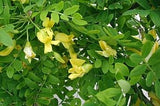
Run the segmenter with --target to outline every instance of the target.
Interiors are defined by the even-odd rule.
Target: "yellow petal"
[[[67,77],[72,80],[77,78],[78,77],[83,75],[77,74],[71,74]]]
[[[113,49],[108,45],[107,44],[105,41],[99,41],[99,44],[101,48],[103,51],[96,51],[97,53],[105,57],[114,56],[116,56],[117,53],[116,50]]]
[[[44,44],[45,48],[44,46],[44,52],[45,54],[49,52],[52,52],[52,47],[51,43],[46,43]]]
[[[68,42],[71,42],[74,36],[73,35],[69,35],[69,36],[64,33],[57,33],[55,37],[55,40],[59,40],[61,42],[66,42],[64,43]]]
[[[57,45],[61,42],[59,41],[51,41],[51,44],[56,45]]]
[[[79,59],[70,59],[70,61],[73,67],[76,66],[80,66],[84,64],[85,62],[85,60]]]
[[[83,66],[74,66],[74,67],[69,69],[68,72],[71,73],[78,73],[76,74],[81,73],[85,73],[85,72],[82,67]]]
[[[42,24],[45,28],[52,28],[54,24],[55,24],[53,20],[48,18],[49,17],[46,17]]]
[[[101,48],[101,49],[105,51],[106,50],[109,48],[110,50],[111,47],[107,45],[107,43],[106,42],[101,40],[100,42],[99,40],[99,44]]]
[[[74,59],[75,58],[76,60],[77,56],[77,55],[74,50],[72,46],[69,46],[68,49],[69,53],[71,58]]]
[[[13,45],[11,46],[9,46],[4,49],[0,51],[0,56],[6,56],[10,54],[13,50],[16,44],[16,41],[15,40],[11,40],[13,41]]]
[[[45,29],[41,29],[38,33],[37,31],[37,37],[40,42],[44,43],[51,42],[51,41],[53,37],[53,31],[46,28]]]
[[[84,64],[82,67],[86,74],[87,73],[92,69],[92,66],[93,68],[92,64]]]
[[[153,48],[152,53],[155,53],[159,46],[158,42],[156,41],[153,46],[152,48],[152,50]]]

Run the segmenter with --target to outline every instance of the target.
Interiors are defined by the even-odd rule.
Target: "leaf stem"
[[[117,106],[119,106],[121,100],[123,96],[122,92],[121,94],[116,105]]]

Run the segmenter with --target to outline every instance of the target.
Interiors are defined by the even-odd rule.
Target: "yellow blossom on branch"
[[[56,41],[60,41],[67,50],[68,48],[69,53],[72,59],[73,58],[77,58],[77,55],[74,50],[72,45],[75,43],[73,41],[74,35],[67,35],[63,33],[58,33],[55,35],[55,39]]]
[[[70,62],[72,66],[73,67],[69,69],[68,72],[71,73],[69,76],[70,79],[72,80],[76,78],[81,77],[85,74],[89,72],[89,70],[93,69],[92,68],[92,65],[90,64],[84,64],[85,62],[85,60],[79,59],[70,59]]]
[[[54,45],[58,45],[59,41],[52,41],[53,35],[53,31],[49,28],[43,28],[45,29],[41,29],[38,33],[37,31],[37,37],[40,42],[44,43],[44,53],[47,53],[52,51],[52,43]]]
[[[55,40],[57,40],[61,42],[66,49],[70,49],[68,48],[73,44],[75,43],[72,41],[74,37],[74,35],[67,35],[64,33],[57,33],[55,36]]]
[[[96,51],[97,53],[105,57],[114,56],[116,56],[117,53],[116,50],[112,49],[109,45],[108,46],[106,42],[101,40],[100,42],[99,40],[99,44],[102,50],[103,51]]]
[[[35,54],[29,41],[27,41],[25,45],[24,50],[23,50],[25,54],[25,59],[28,59],[29,63],[31,63],[32,58],[35,58],[36,54]]]
[[[52,19],[50,19],[47,17],[46,17],[43,22],[43,24],[42,22],[43,27],[48,28],[52,28],[55,23]]]
[[[23,4],[29,3],[29,0],[21,0],[19,1]]]

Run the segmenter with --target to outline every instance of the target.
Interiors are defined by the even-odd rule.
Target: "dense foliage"
[[[25,105],[44,106],[42,105],[56,106],[60,105],[67,106],[78,106],[82,105],[87,106],[124,106],[128,105],[143,106],[160,106],[160,54],[159,42],[160,32],[160,2],[157,0],[0,0],[0,105],[5,106],[21,106]]]

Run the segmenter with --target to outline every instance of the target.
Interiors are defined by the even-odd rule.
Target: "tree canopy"
[[[7,106],[56,106],[60,105],[65,106],[128,106],[132,105],[139,106],[159,106],[160,104],[160,50],[159,46],[160,28],[160,1],[156,0],[0,0],[0,105]]]

